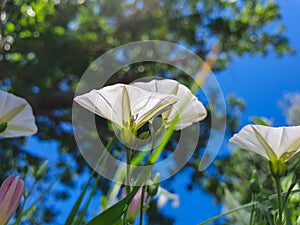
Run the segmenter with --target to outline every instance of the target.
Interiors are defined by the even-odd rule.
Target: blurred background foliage
[[[88,66],[98,57],[112,48],[133,41],[155,39],[178,43],[189,48],[204,60],[210,57],[211,49],[218,45],[220,51],[213,68],[214,73],[224,69],[233,58],[248,54],[262,54],[275,53],[280,57],[294,52],[284,33],[284,26],[280,21],[280,9],[274,1],[258,0],[129,0],[0,0],[0,88],[26,98],[32,106],[37,119],[39,131],[36,136],[40,142],[56,141],[58,150],[57,162],[51,161],[47,175],[41,180],[37,190],[42,193],[51,179],[59,178],[62,188],[52,189],[41,203],[38,210],[32,210],[33,216],[25,224],[63,224],[56,218],[65,213],[61,206],[54,206],[47,204],[47,198],[54,198],[62,204],[69,198],[75,185],[73,178],[89,170],[88,166],[77,149],[71,126],[71,113],[72,101],[77,83]],[[191,169],[190,183],[185,184],[188,190],[195,188],[204,188],[219,202],[228,203],[228,199],[235,199],[242,204],[251,200],[247,182],[240,184],[240,180],[248,180],[252,175],[247,162],[252,160],[259,169],[258,173],[264,177],[264,168],[260,168],[261,162],[254,158],[240,152],[234,152],[232,157],[225,156],[214,163],[215,172],[201,172],[197,170],[201,153],[209,134],[210,116],[203,123],[198,147],[185,169]],[[37,156],[27,149],[26,139],[2,139],[0,149],[1,160],[0,169],[0,181],[12,171],[18,170],[21,174],[28,173],[28,165],[32,166],[29,173],[34,177],[35,171],[45,159]],[[189,86],[190,82],[183,72],[169,66],[152,63],[129,65],[112,77],[108,83],[122,82],[127,83],[144,76],[166,76],[177,79]],[[245,108],[245,102],[234,96],[228,96],[227,135],[230,136],[238,127],[239,116]],[[173,218],[167,218],[157,211],[157,207],[150,207],[148,224],[173,224]],[[106,194],[110,184],[103,178],[99,190]],[[106,121],[99,119],[100,129],[107,129]],[[244,160],[244,168],[236,169],[239,160]],[[114,135],[108,130],[106,139]],[[40,149],[51,154],[52,149]],[[233,196],[224,195],[227,189]]]

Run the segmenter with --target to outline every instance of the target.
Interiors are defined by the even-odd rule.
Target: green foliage
[[[237,149],[232,153],[231,157],[219,159],[215,160],[215,165],[218,171],[218,173],[213,176],[208,178],[204,186],[206,190],[214,195],[216,201],[224,203],[229,210],[234,210],[247,204],[253,202],[257,202],[254,208],[255,214],[254,224],[263,223],[261,224],[271,225],[273,220],[272,215],[268,218],[268,213],[274,214],[277,207],[275,191],[275,183],[272,178],[267,160],[251,152],[239,149]],[[289,188],[292,187],[299,191],[299,180],[294,172],[299,162],[299,153],[290,161],[285,175],[281,183],[283,187],[283,198],[284,200]],[[286,198],[286,207],[288,214],[286,217],[288,224],[296,224],[299,215],[297,213],[300,203],[299,193],[295,192],[290,195],[288,201]],[[247,223],[245,224],[249,224],[251,209],[246,210],[237,210],[237,213],[229,215],[230,220],[230,224],[241,224],[241,218],[244,218]],[[253,176],[252,171],[256,171],[257,175]]]

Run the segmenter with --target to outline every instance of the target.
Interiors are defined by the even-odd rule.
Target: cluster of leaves
[[[41,0],[9,0],[0,2],[0,64],[1,70],[0,87],[26,98],[32,106],[38,122],[39,132],[37,136],[40,141],[54,140],[59,145],[59,153],[58,160],[53,167],[66,171],[61,182],[69,188],[74,186],[72,179],[75,174],[81,174],[87,166],[77,150],[71,127],[71,110],[73,94],[79,79],[89,64],[102,54],[114,47],[133,41],[139,40],[156,39],[179,43],[190,48],[202,58],[206,58],[212,47],[216,44],[221,46],[220,58],[216,61],[215,70],[223,69],[230,61],[231,57],[240,56],[246,53],[254,54],[274,52],[280,56],[292,52],[279,20],[280,16],[279,7],[272,1],[247,0],[243,1],[217,0],[156,0],[152,1],[140,0],[136,1],[100,0],[91,1],[77,0],[57,0],[53,1]],[[26,150],[25,140],[1,140],[1,156],[0,177],[13,168],[17,168],[27,164],[36,165],[40,164],[41,159]],[[151,76],[155,75],[164,76],[172,73],[172,78],[180,79],[184,84],[189,84],[189,79],[180,71],[165,65],[149,63],[132,65],[118,72],[109,82],[123,82],[127,83],[142,76]],[[201,149],[205,144],[209,134],[210,120],[208,116],[201,132],[201,137],[196,152],[187,166],[194,170],[190,186],[198,182],[203,175],[197,171]],[[44,215],[40,210],[31,224],[44,224],[55,220],[54,211],[45,206]],[[114,132],[107,130],[107,123],[99,118],[98,123],[103,133],[110,137]],[[236,128],[237,116],[234,112],[227,116],[231,122],[231,131]],[[66,156],[76,162],[76,166],[71,166],[65,161]],[[107,191],[108,186],[100,182],[103,193]],[[63,200],[68,194],[62,192],[59,196]],[[279,28],[274,32],[268,26],[275,26]],[[218,198],[218,192],[210,191]],[[167,146],[167,150],[171,151],[171,146]],[[151,215],[158,215],[154,212],[150,211]],[[233,105],[241,103],[232,101]]]

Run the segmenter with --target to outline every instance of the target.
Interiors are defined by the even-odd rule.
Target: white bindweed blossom
[[[163,79],[161,80],[153,80],[149,82],[135,82],[131,84],[136,86],[148,91],[155,92],[163,94],[169,94],[176,95],[179,99],[170,109],[162,114],[163,119],[167,125],[171,124],[173,120],[177,117],[177,114],[179,114],[179,120],[175,127],[176,130],[180,130],[191,125],[193,123],[198,122],[204,119],[208,115],[204,106],[192,92],[185,86],[174,80],[168,79]]]
[[[137,130],[143,126],[147,122],[151,119],[167,110],[167,109],[179,99],[175,95],[165,94],[161,94],[147,91],[135,86],[123,84],[116,84],[114,85],[110,85],[98,90],[93,90],[85,94],[75,97],[74,101],[90,111],[113,122],[121,131],[121,140],[127,142],[133,137],[128,137],[132,134],[136,134]],[[122,135],[128,136],[123,138]]]
[[[34,135],[37,131],[37,127],[35,123],[35,118],[32,111],[31,107],[25,99],[3,91],[0,91],[0,137],[16,137]]]
[[[291,158],[298,152],[300,151],[300,126],[280,127],[272,127],[260,125],[246,125],[242,130],[233,136],[229,141],[234,144],[243,149],[249,150],[254,152],[262,156],[271,162],[275,162],[279,160],[286,162]]]
[[[157,195],[158,197],[157,204],[158,208],[163,208],[167,203],[170,199],[172,202],[172,207],[174,208],[178,208],[180,204],[179,196],[176,194],[171,193],[165,189],[159,186]]]

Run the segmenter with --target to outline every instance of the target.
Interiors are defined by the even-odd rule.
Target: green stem
[[[282,225],[283,224],[282,221],[282,217],[283,211],[282,202],[281,189],[280,178],[278,177],[275,178],[276,184],[277,193],[278,207],[278,215],[279,213],[278,218],[279,218],[278,221],[278,225]]]
[[[127,162],[126,169],[126,193],[129,194],[130,192],[130,176],[131,160],[131,150],[128,148],[126,148],[126,164]],[[126,225],[127,223],[127,218],[128,206],[124,213],[123,221],[123,225]]]
[[[146,186],[143,186],[142,189],[141,199],[140,208],[140,220],[139,225],[142,225],[143,224],[143,220],[144,206],[144,202],[145,194]]]
[[[126,149],[126,159],[127,163],[126,176],[126,190],[128,194],[130,191],[130,177],[131,161],[131,151],[130,149]]]
[[[246,204],[233,209],[222,214],[212,217],[209,219],[203,222],[197,225],[205,225],[210,223],[214,221],[227,215],[229,215],[240,210],[254,205],[260,203],[258,202],[252,202],[247,204]]]
[[[15,224],[19,224],[20,223],[23,216],[24,215],[23,212],[25,208],[26,203],[28,198],[31,194],[38,181],[39,180],[35,180],[33,184],[27,194],[25,192],[23,196],[24,197],[24,201],[19,211],[20,213],[18,217],[16,219]]]
[[[253,205],[251,208],[251,212],[250,221],[249,225],[252,225],[253,224],[253,220],[255,216],[255,206],[257,205]],[[255,202],[256,200],[256,194],[252,194],[252,201],[250,202]]]

